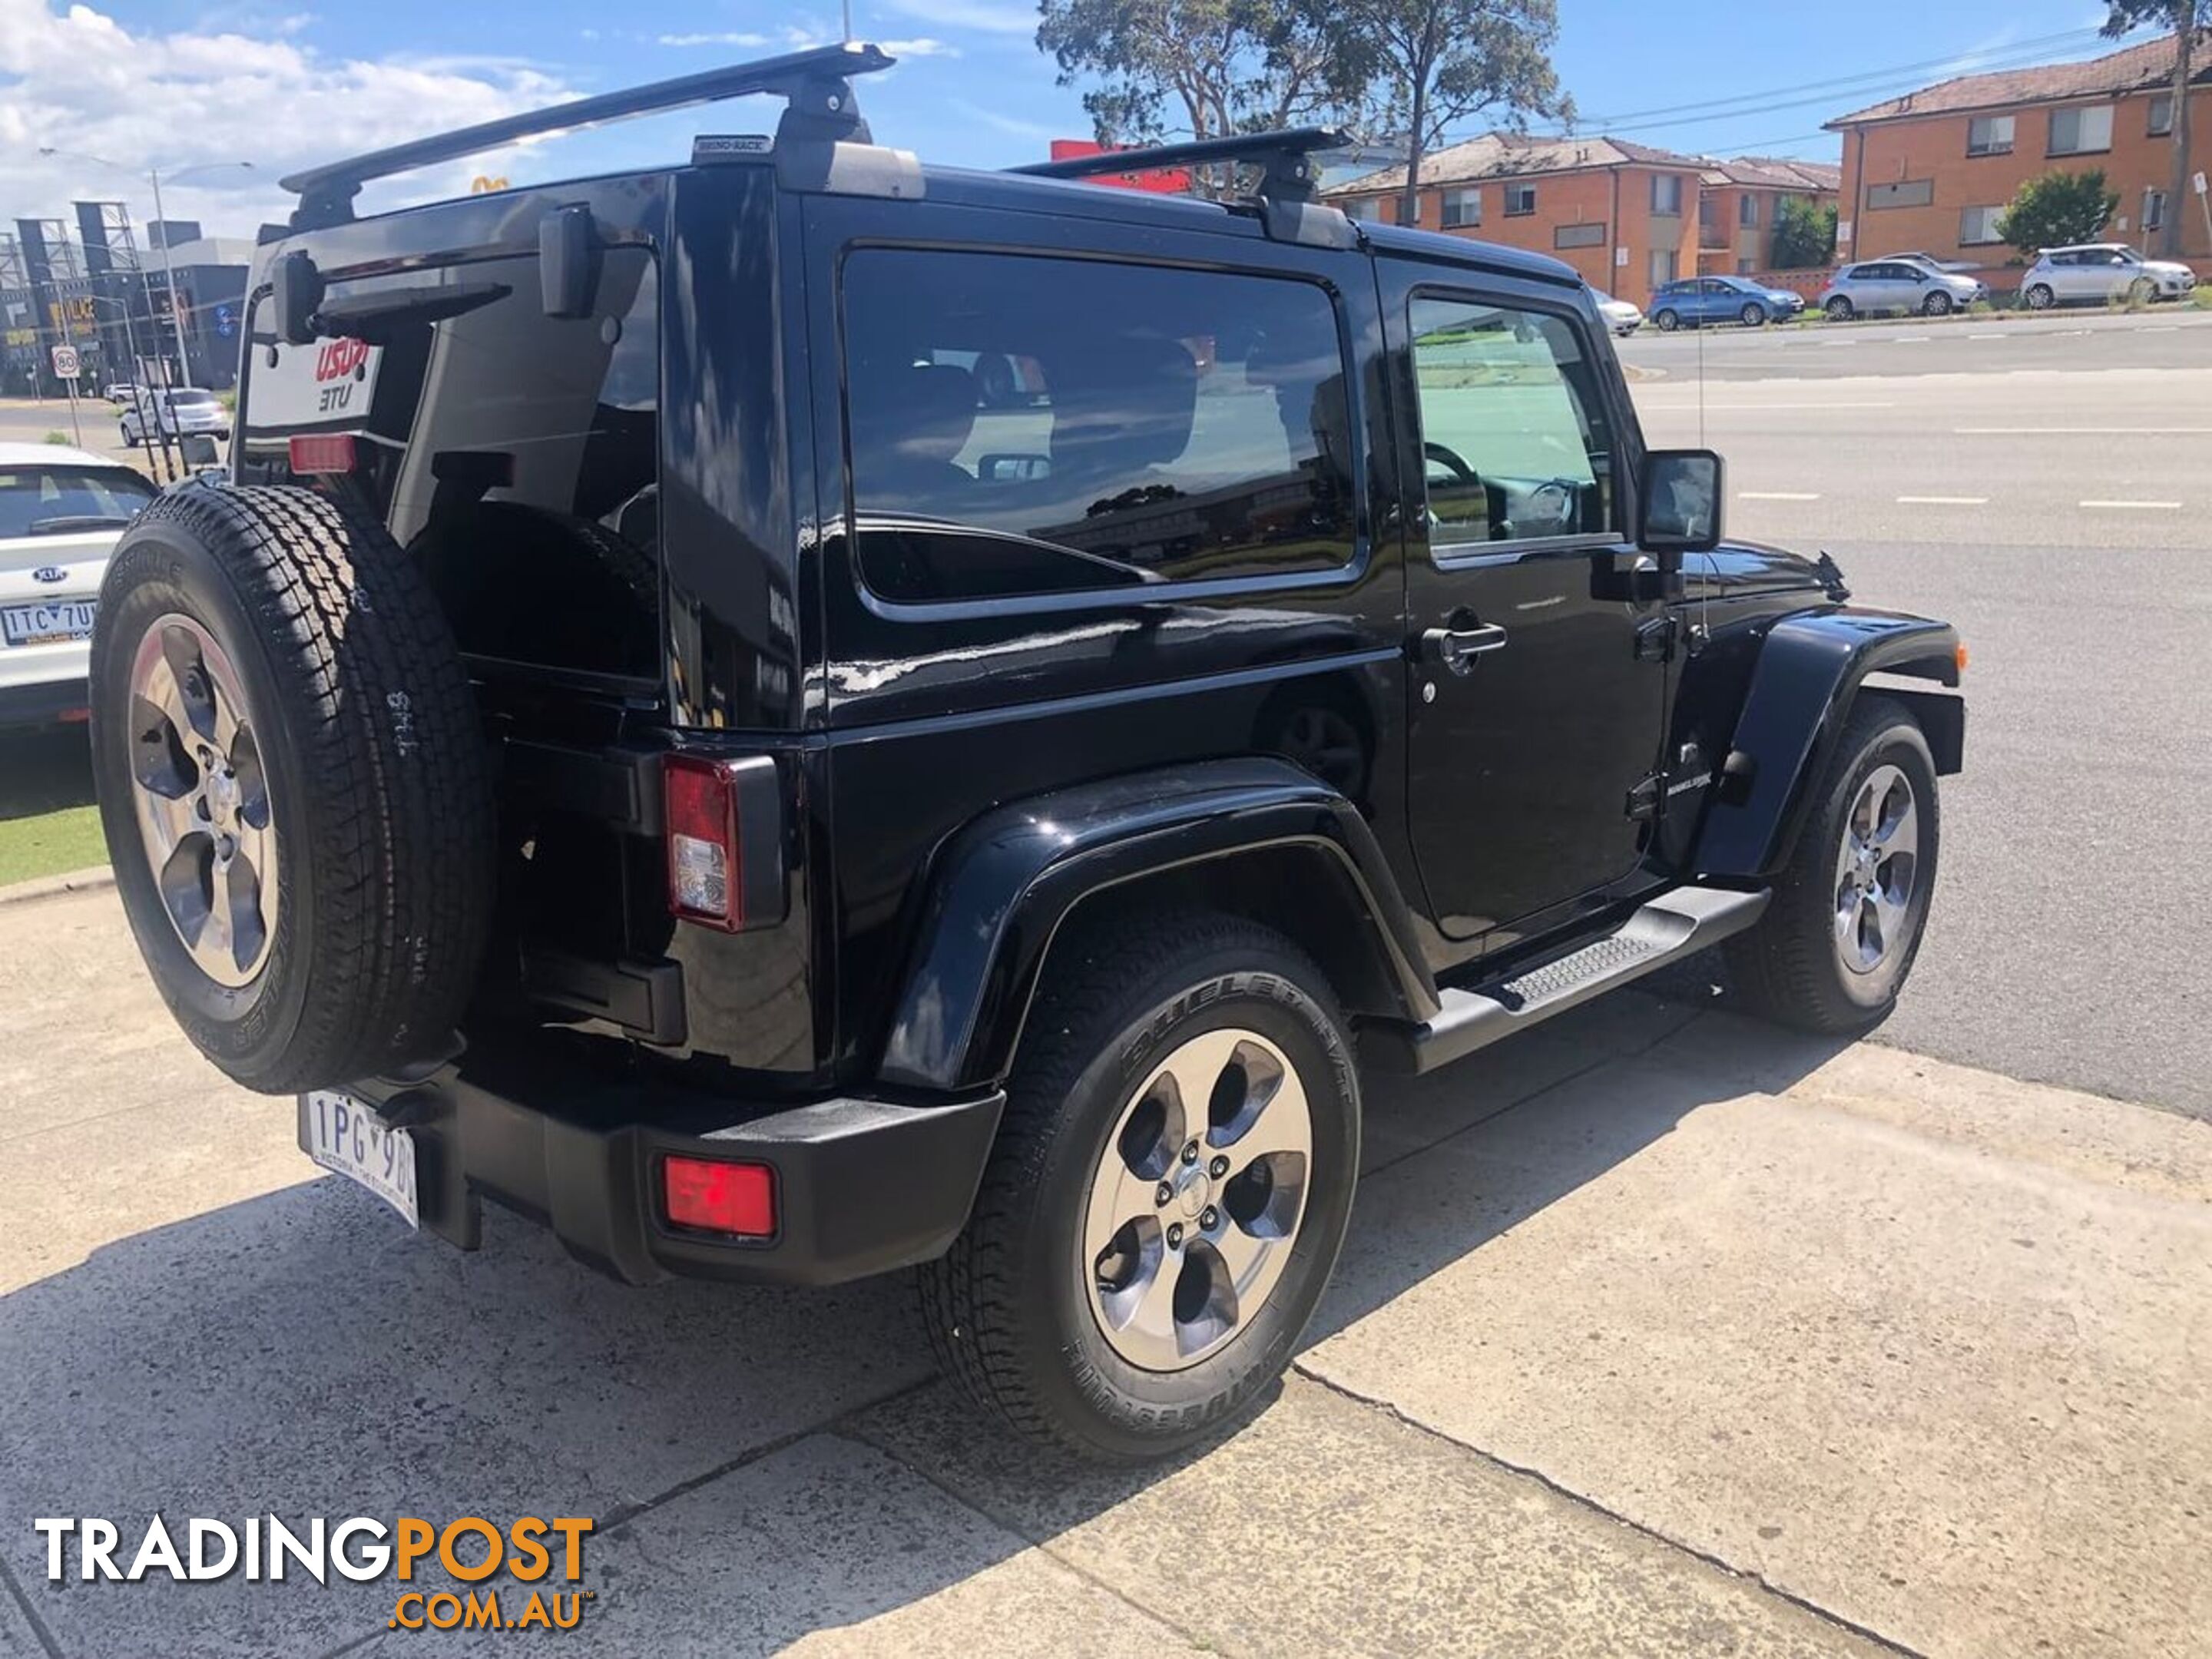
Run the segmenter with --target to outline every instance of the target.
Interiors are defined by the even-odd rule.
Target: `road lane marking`
[[[2212,427],[2195,426],[2091,427],[2031,426],[1969,427],[1953,428],[1955,435],[2212,435]]]
[[[1915,495],[1900,495],[1895,498],[1897,504],[1954,506],[1974,506],[1987,505],[1989,498],[1978,496]]]
[[[1819,493],[1791,492],[1739,491],[1736,498],[1741,501],[1794,501],[1802,502],[1815,501],[1820,499]]]
[[[2085,500],[2078,503],[2079,507],[2085,509],[2124,510],[2179,510],[2184,503],[2173,501]]]

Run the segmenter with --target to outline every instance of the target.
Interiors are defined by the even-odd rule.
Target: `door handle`
[[[1502,625],[1488,624],[1461,629],[1433,629],[1425,631],[1420,638],[1425,652],[1454,674],[1463,676],[1472,672],[1476,656],[1504,648],[1508,641],[1508,632]]]

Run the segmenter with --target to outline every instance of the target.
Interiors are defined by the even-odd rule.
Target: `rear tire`
[[[101,819],[123,905],[155,984],[194,1045],[241,1085],[273,1094],[343,1084],[444,1052],[473,988],[489,923],[495,837],[483,732],[470,686],[444,618],[420,574],[380,526],[303,489],[197,485],[170,490],[148,507],[121,538],[102,585],[91,648],[92,746]]]
[[[1848,322],[1854,319],[1855,308],[1851,301],[1841,295],[1830,299],[1824,308],[1826,316],[1832,322]]]
[[[1748,1011],[1780,1024],[1823,1034],[1853,1034],[1872,1028],[1889,1015],[1917,957],[1938,867],[1940,814],[1935,763],[1921,728],[1900,704],[1877,696],[1863,696],[1853,708],[1837,751],[1816,787],[1814,806],[1760,922],[1725,945],[1734,988]]]
[[[1342,1018],[1322,974],[1297,947],[1269,929],[1230,916],[1171,912],[1081,930],[1055,946],[1048,979],[1030,1012],[1000,1131],[968,1224],[946,1256],[920,1269],[921,1313],[941,1362],[972,1399],[1023,1437],[1108,1462],[1138,1463],[1172,1454],[1237,1420],[1285,1369],[1334,1267],[1347,1224],[1359,1152],[1359,1096]],[[1239,1303],[1237,1280],[1261,1286],[1255,1306]]]
[[[1680,327],[1680,318],[1673,309],[1662,309],[1653,315],[1652,321],[1661,331],[1672,332]]]
[[[2047,285],[2039,283],[2027,289],[2024,298],[2027,308],[2033,311],[2046,311],[2056,306],[2056,293]]]

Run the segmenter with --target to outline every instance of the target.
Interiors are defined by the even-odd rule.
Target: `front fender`
[[[1811,805],[1811,785],[1830,762],[1862,682],[1877,671],[1958,684],[1957,634],[1948,623],[1896,613],[1835,605],[1782,617],[1768,628],[1750,676],[1717,796],[1708,811],[1693,855],[1694,868],[1705,876],[1752,878],[1771,875],[1786,862]]]
[[[1419,1021],[1438,1006],[1401,894],[1368,824],[1341,795],[1285,761],[1244,757],[1152,770],[1072,787],[994,809],[952,837],[937,858],[878,1075],[885,1085],[948,1091],[1005,1076],[1053,934],[1076,904],[1111,887],[1212,860],[1277,848],[1322,861],[1321,872],[1340,872],[1370,931],[1387,1014]]]

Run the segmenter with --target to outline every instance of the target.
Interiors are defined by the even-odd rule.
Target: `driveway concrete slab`
[[[1913,1649],[1949,1653],[2198,1650],[2212,1617],[2212,1219],[2203,1125],[2052,1090],[2020,1097],[1980,1074],[1860,1048],[1844,1054],[1716,1022],[1685,1030],[1650,1054],[1585,1075],[1384,1174],[1362,1191],[1353,1240],[1305,1366],[1339,1385]]]
[[[878,1451],[838,1435],[811,1436],[629,1521],[591,1547],[595,1599],[574,1630],[557,1637],[561,1654],[722,1659],[777,1653],[898,1656],[898,1659],[1031,1659],[1042,1653],[1149,1659],[1200,1652],[1172,1628],[1054,1560]],[[421,1652],[422,1635],[397,1632],[356,1650],[366,1657]],[[458,1651],[494,1653],[510,1650],[514,1639],[478,1632],[458,1644]]]
[[[4,1585],[0,1583],[0,1659],[46,1659],[46,1650],[22,1611],[9,1594]]]
[[[1163,1471],[1108,1472],[1016,1445],[979,1427],[946,1384],[908,1395],[860,1415],[851,1427],[1043,1549],[1220,1652],[1301,1659],[1312,1655],[1808,1655],[1876,1652],[1850,1632],[1388,1414],[1294,1377],[1257,1420],[1214,1450]]]

